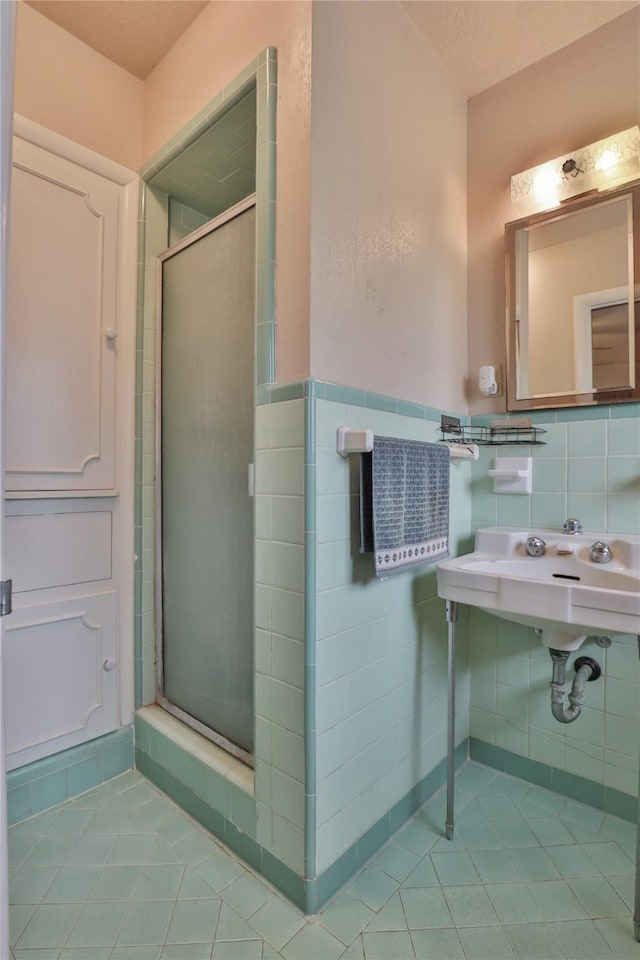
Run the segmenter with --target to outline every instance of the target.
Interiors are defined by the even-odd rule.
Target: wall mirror
[[[620,188],[572,200],[553,210],[506,224],[507,400],[508,410],[605,404],[640,400],[640,180]]]

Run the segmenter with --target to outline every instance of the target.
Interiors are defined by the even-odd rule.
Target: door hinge
[[[12,579],[6,579],[1,581],[0,582],[0,617],[8,615],[12,613]]]

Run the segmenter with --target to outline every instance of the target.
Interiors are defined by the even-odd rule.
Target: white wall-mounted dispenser
[[[478,380],[480,392],[485,396],[495,396],[498,392],[498,384],[497,384],[495,367],[491,365],[485,365],[480,367],[479,372],[479,380]]]
[[[496,457],[494,461],[494,468],[488,470],[488,474],[493,480],[493,492],[499,494],[532,494],[532,457],[513,458],[505,457]]]

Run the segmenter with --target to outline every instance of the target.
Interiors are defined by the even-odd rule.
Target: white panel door
[[[12,163],[6,363],[6,406],[4,418],[7,532],[4,538],[4,563],[14,580],[14,612],[5,636],[5,726],[8,769],[15,769],[111,732],[132,719],[133,687],[133,527],[136,227],[137,175],[23,118],[16,118]]]
[[[5,687],[5,738],[8,769],[13,769],[67,747],[99,736],[117,728],[116,612],[115,592],[108,592],[15,609],[4,630],[5,675],[11,680]]]
[[[111,579],[113,571],[112,540],[113,517],[111,511],[88,511],[84,512],[35,513],[9,516],[5,518],[5,551],[10,556],[14,597],[29,592]]]
[[[116,486],[115,443],[115,388],[118,225],[120,188],[109,180],[21,139],[15,137],[12,168],[7,345],[6,425],[6,491],[114,491]]]

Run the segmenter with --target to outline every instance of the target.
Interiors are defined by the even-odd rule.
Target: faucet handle
[[[609,545],[602,541],[595,541],[590,548],[590,558],[595,563],[609,563],[613,558],[613,554]]]
[[[568,518],[565,522],[563,528],[563,533],[568,534],[581,534],[583,531],[581,522],[575,518]]]
[[[546,543],[542,538],[535,536],[530,536],[526,542],[525,547],[527,555],[533,557],[540,557],[544,555],[546,551]]]

